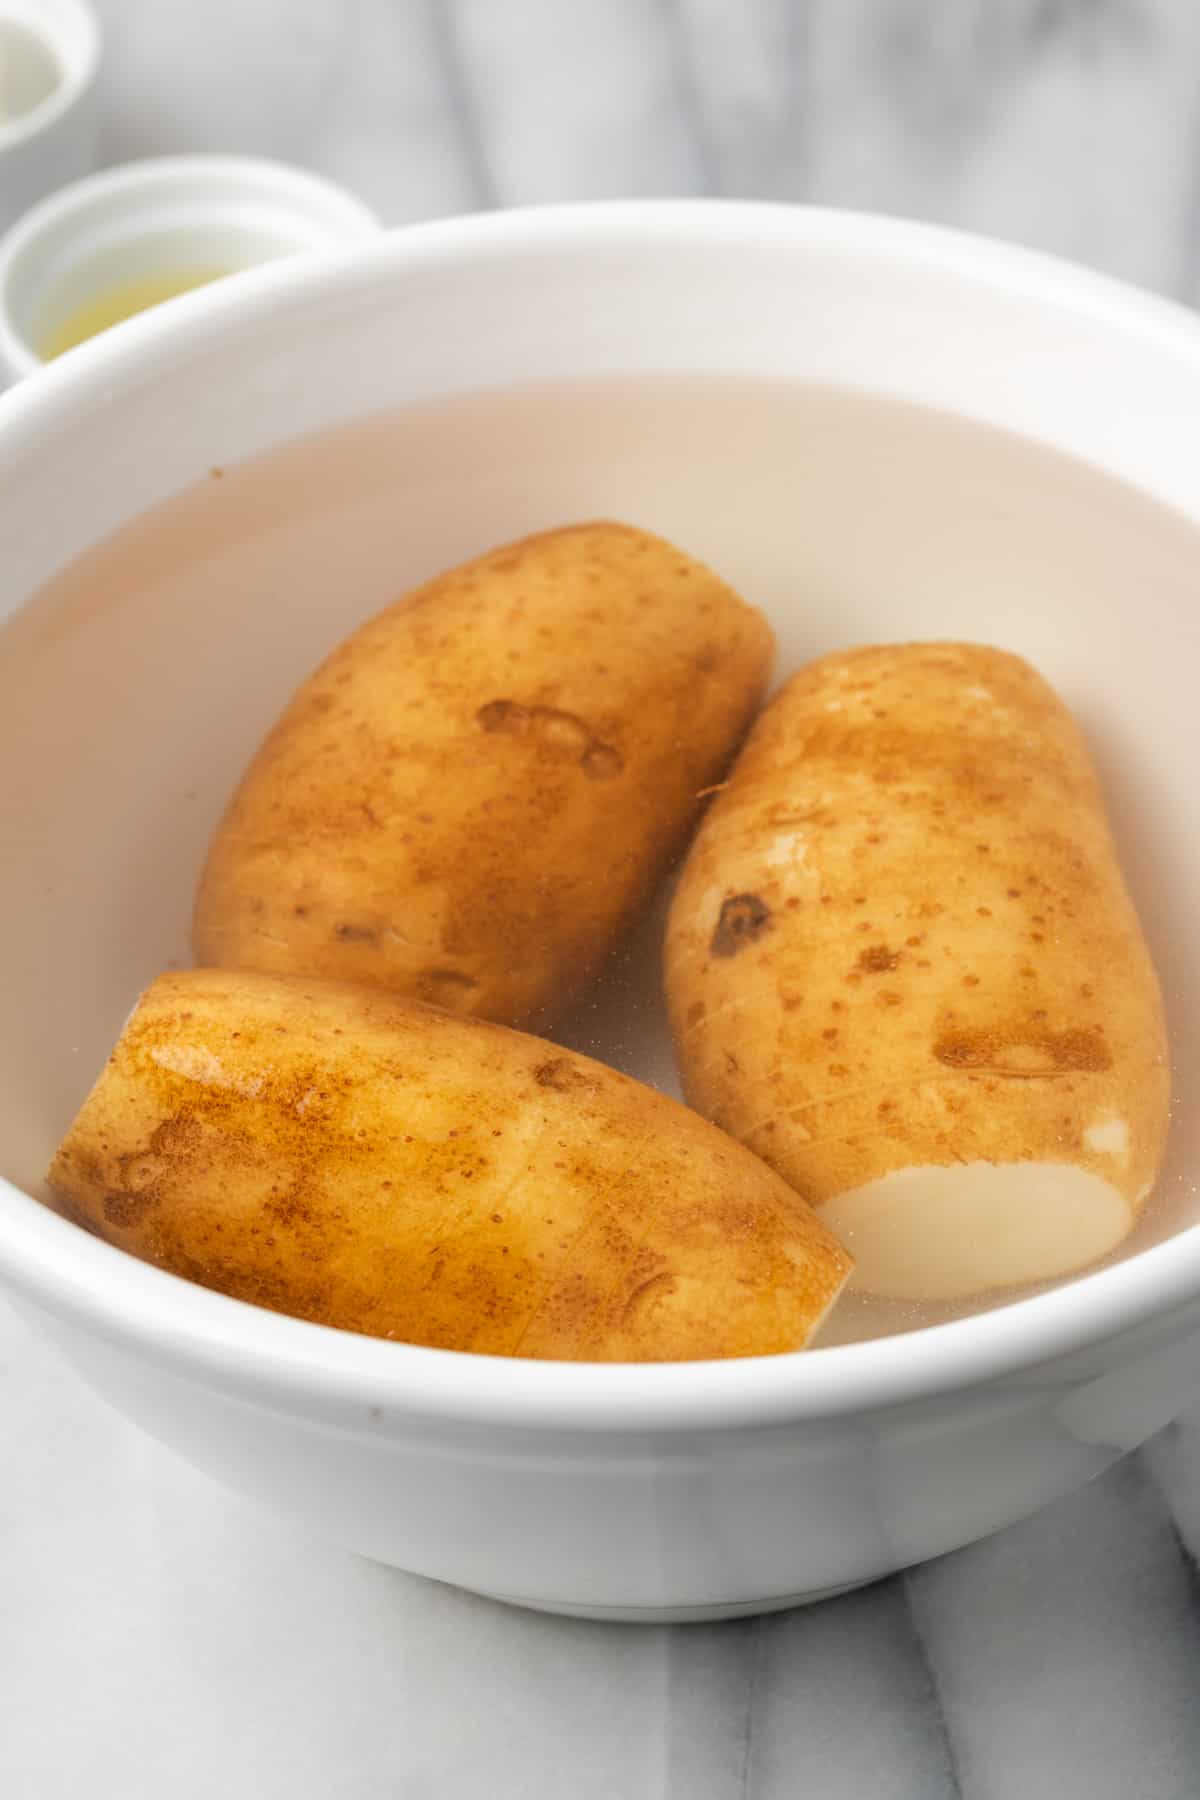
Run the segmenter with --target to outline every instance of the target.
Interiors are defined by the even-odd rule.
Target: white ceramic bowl
[[[148,1267],[87,1236],[16,1185],[0,1185],[0,1270],[20,1309],[114,1405],[204,1469],[361,1553],[537,1607],[640,1619],[758,1611],[859,1583],[992,1532],[1088,1479],[1181,1411],[1200,1378],[1200,1228],[1055,1291],[975,1318],[876,1343],[715,1365],[577,1366],[488,1359],[371,1341],[256,1310]],[[790,208],[674,203],[540,211],[430,225],[372,242],[335,263],[275,266],[120,327],[0,400],[0,501],[6,611],[101,536],[211,468],[379,409],[548,379],[696,373],[806,378],[947,408],[1081,457],[1200,521],[1200,325],[1173,307],[1044,258],[922,227]],[[205,651],[199,623],[155,617],[124,633],[116,596],[106,664],[35,610],[0,645],[0,824],[5,846],[0,972],[0,1168],[31,1189],[138,985],[182,939],[190,882],[231,773],[271,716],[280,692],[227,679],[237,644]],[[430,564],[550,517],[623,509],[656,522],[655,469],[672,473],[665,529],[771,592],[785,637],[820,594],[787,598],[786,573],[804,524],[802,492],[775,481],[746,545],[739,483],[756,478],[754,445],[675,444],[597,473],[566,436],[535,486],[510,443],[463,445],[461,486],[410,500],[397,473],[397,587]],[[1168,613],[1137,591],[1120,621],[1112,697],[1170,845],[1150,917],[1173,1015],[1181,1106],[1175,1153],[1197,1164],[1190,1072],[1197,978],[1190,903],[1200,877],[1200,711],[1193,702],[1197,614]],[[312,651],[282,616],[246,653],[284,690]],[[1103,682],[1113,620],[1062,618],[1060,653]],[[855,632],[906,633],[885,595],[860,597]],[[56,705],[22,705],[27,675],[38,658],[54,657]],[[691,457],[728,481],[727,508],[690,482]],[[966,585],[956,621],[960,635],[989,635]]]
[[[0,55],[5,54],[3,21],[22,31],[22,38],[6,47],[14,65],[0,89],[13,88],[12,101],[17,104],[25,93],[37,97],[35,105],[21,106],[8,118],[0,117],[0,231],[44,195],[85,174],[94,160],[96,129],[96,75],[100,54],[100,32],[95,12],[87,0],[0,0]],[[57,67],[58,79],[44,87],[39,75],[45,52]]]

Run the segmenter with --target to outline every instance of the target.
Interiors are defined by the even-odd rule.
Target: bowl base
[[[484,1597],[512,1606],[543,1613],[616,1623],[669,1624],[701,1623],[750,1617],[812,1604],[839,1596],[869,1585],[880,1577],[870,1577],[864,1580],[780,1596],[713,1604],[648,1607],[625,1605],[608,1606],[541,1599],[479,1590]]]

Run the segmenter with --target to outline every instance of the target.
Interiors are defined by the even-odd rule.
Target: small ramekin
[[[4,0],[0,12],[5,21],[24,26],[44,42],[61,70],[59,82],[37,105],[0,125],[0,232],[45,195],[86,174],[94,162],[96,129],[95,78],[99,62],[101,37],[98,21],[89,0]]]
[[[235,273],[288,254],[319,251],[367,237],[379,231],[379,221],[363,202],[323,178],[301,169],[264,160],[211,155],[142,160],[108,169],[74,183],[36,205],[0,239],[0,379],[14,380],[37,370],[45,360],[41,347],[60,321],[103,291],[171,270],[218,268]]]

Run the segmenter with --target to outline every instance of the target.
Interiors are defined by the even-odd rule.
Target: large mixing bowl
[[[0,1171],[0,1272],[18,1307],[116,1407],[206,1471],[367,1556],[536,1607],[627,1618],[713,1616],[769,1609],[860,1583],[996,1531],[1096,1474],[1183,1409],[1200,1380],[1200,1228],[1193,1223],[1096,1274],[980,1315],[871,1342],[716,1365],[588,1366],[480,1358],[371,1340],[260,1311],[132,1260],[54,1213],[39,1176],[140,985],[184,946],[189,888],[229,783],[292,683],[348,625],[345,593],[331,593],[329,617],[290,621],[285,590],[234,638],[166,605],[128,619],[117,591],[73,621],[27,611],[0,637]],[[964,569],[952,600],[910,610],[912,568],[870,594],[789,577],[805,534],[804,470],[781,467],[770,394],[804,382],[943,409],[1067,454],[1173,510],[1184,557],[1200,512],[1200,326],[1178,309],[1041,257],[920,227],[804,210],[683,203],[552,210],[434,224],[381,239],[326,265],[279,265],[145,315],[72,354],[0,400],[0,576],[5,615],[100,538],[197,479],[309,432],[414,405],[413,438],[395,470],[396,586],[532,526],[608,513],[662,530],[712,562],[773,614],[786,661],[853,639],[945,634],[1031,646],[1068,698],[1100,696],[1134,882],[1166,988],[1178,1094],[1169,1179],[1184,1197],[1200,1159],[1191,1079],[1199,972],[1192,898],[1200,889],[1200,709],[1195,700],[1197,610],[1135,581],[1096,600],[1050,578],[1036,605],[998,618],[996,578]],[[636,441],[605,457],[570,429],[532,461],[477,408],[458,445],[435,402],[533,383],[577,383],[723,377],[758,384],[742,430],[679,432],[641,408]],[[663,1045],[646,1040],[630,1066],[664,1071]]]

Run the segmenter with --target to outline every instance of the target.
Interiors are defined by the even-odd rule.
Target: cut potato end
[[[857,1260],[849,1288],[883,1297],[916,1300],[945,1300],[968,1297],[992,1289],[1067,1275],[1103,1257],[1123,1240],[1133,1224],[1132,1208],[1119,1191],[1100,1176],[1072,1164],[1028,1161],[997,1164],[979,1161],[959,1165],[907,1167],[840,1194],[821,1206],[820,1215]]]

